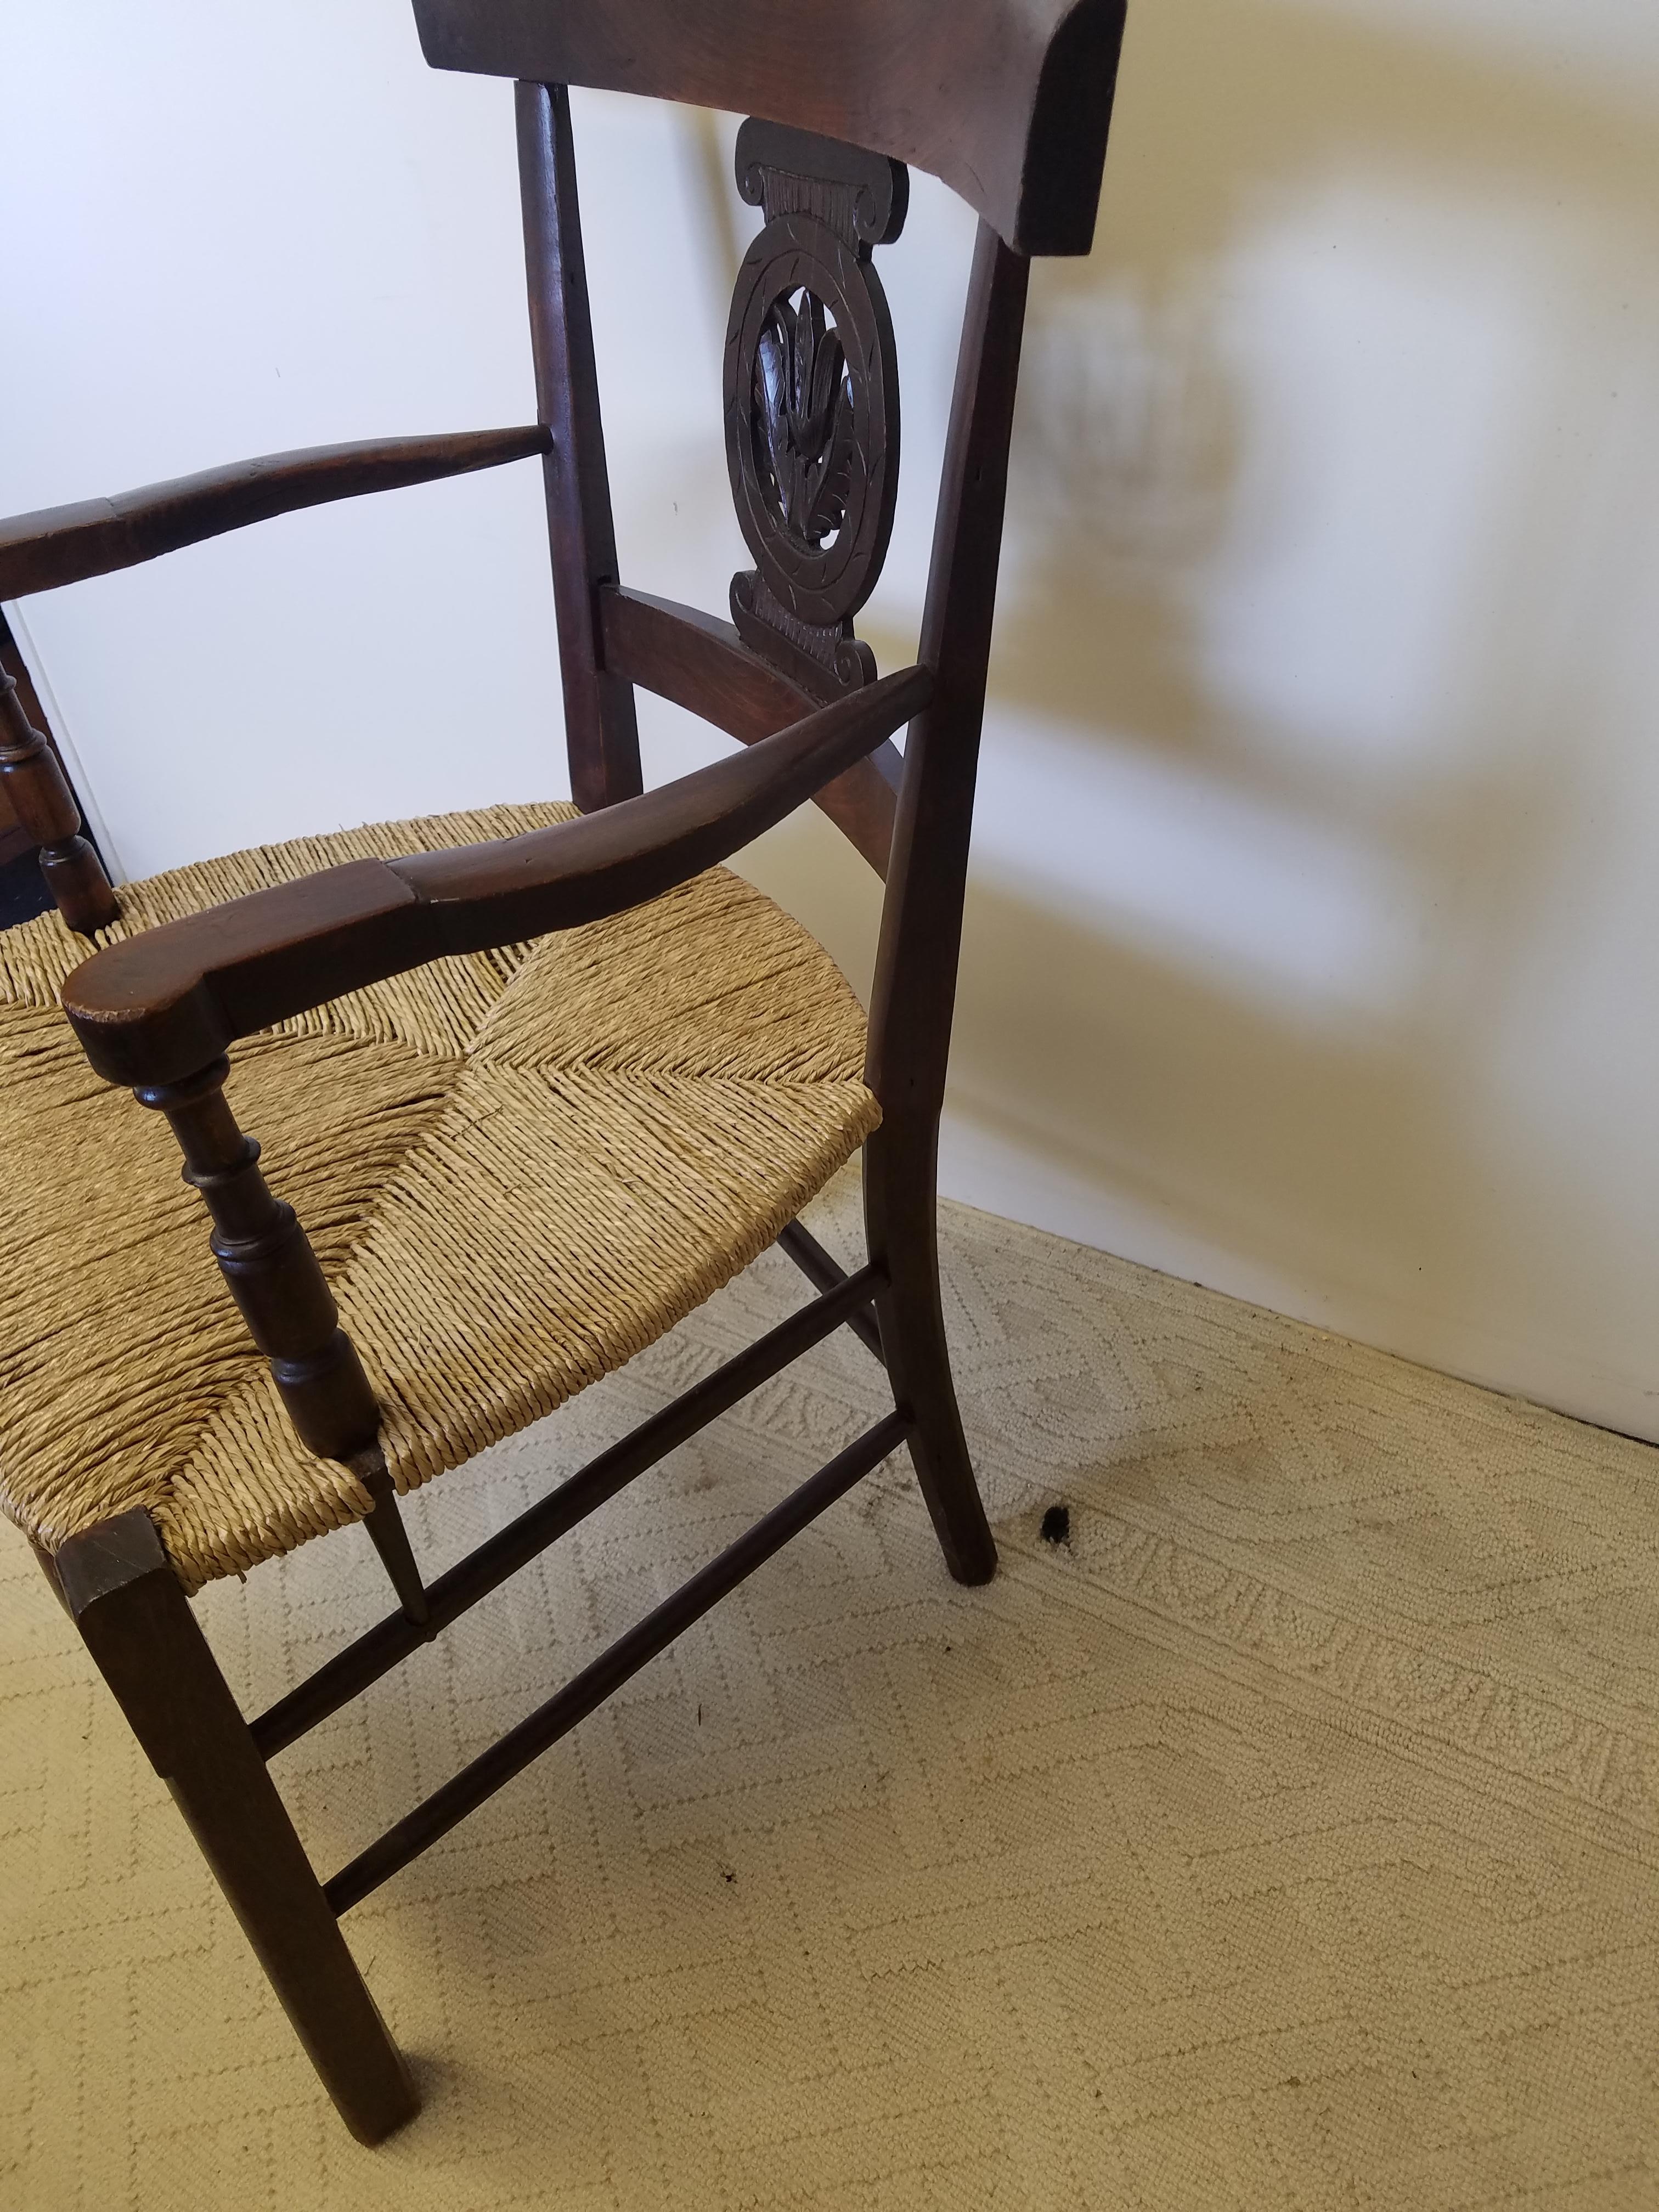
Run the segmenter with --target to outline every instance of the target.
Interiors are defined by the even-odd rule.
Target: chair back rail
[[[539,414],[553,436],[544,471],[554,577],[572,797],[584,812],[636,795],[643,787],[632,687],[606,667],[599,631],[599,593],[617,581],[617,564],[586,276],[568,94],[562,85],[520,82],[514,90],[532,340]]]
[[[413,0],[422,48],[434,67],[645,94],[763,117],[890,155],[940,177],[1022,253],[1086,253],[1091,240],[1123,21],[1124,0]]]
[[[818,702],[744,646],[733,625],[702,611],[640,592],[618,588],[601,594],[601,633],[607,665],[628,681],[687,708],[745,744],[753,744],[812,710]],[[889,739],[813,796],[816,802],[879,875],[886,874],[903,757]]]

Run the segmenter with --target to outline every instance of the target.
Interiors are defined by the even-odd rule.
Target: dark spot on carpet
[[[1062,1503],[1049,1506],[1044,1514],[1040,1527],[1040,1535],[1043,1540],[1052,1546],[1070,1546],[1071,1527],[1069,1508]]]

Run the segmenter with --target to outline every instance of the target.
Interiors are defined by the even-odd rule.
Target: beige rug
[[[183,1832],[15,1536],[0,1544],[2,2203],[19,2208],[791,2208],[1631,2207],[1659,2204],[1659,1485],[1654,1453],[1041,1235],[957,1208],[947,1214],[947,1294],[969,1425],[1004,1555],[1000,1577],[976,1593],[947,1581],[905,1467],[892,1463],[516,1784],[345,1923],[381,2003],[425,2081],[422,2118],[380,2152],[360,2150],[334,2120]],[[453,1768],[875,1413],[880,1376],[847,1339],[758,1395],[276,1767],[324,1871]],[[793,1270],[772,1255],[672,1338],[570,1408],[423,1492],[412,1516],[427,1559],[452,1557],[798,1297]],[[384,1607],[366,1538],[351,1530],[206,1594],[202,1610],[239,1693],[262,1703]],[[853,1193],[843,1184],[819,1213],[823,1234],[850,1249]],[[1070,1508],[1069,1545],[1038,1534],[1056,1501]]]

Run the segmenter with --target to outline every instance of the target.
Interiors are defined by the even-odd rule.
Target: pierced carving
[[[853,437],[853,411],[844,349],[838,332],[830,328],[823,302],[803,292],[799,310],[787,299],[775,300],[766,313],[756,355],[755,400],[781,520],[793,538],[820,550],[845,523]]]
[[[870,249],[900,234],[908,202],[908,172],[901,162],[751,118],[738,131],[736,167],[739,191],[768,217],[739,269],[726,345],[725,399],[728,465],[738,517],[757,567],[732,578],[732,619],[747,643],[814,694],[831,698],[874,678],[874,655],[853,634],[852,617],[874,589],[890,536],[897,484],[899,409],[892,324]]]

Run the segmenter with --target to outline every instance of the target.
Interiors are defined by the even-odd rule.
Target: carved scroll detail
[[[908,173],[901,162],[751,118],[738,134],[738,187],[768,217],[739,269],[726,340],[725,398],[728,466],[739,523],[757,566],[732,580],[732,619],[747,644],[817,696],[830,698],[873,680],[874,656],[853,634],[852,617],[874,589],[890,538],[898,470],[898,388],[891,320],[870,248],[899,235],[908,202]]]
[[[775,301],[766,312],[757,350],[754,399],[764,439],[764,451],[785,527],[793,538],[819,547],[845,523],[854,430],[845,352],[839,333],[828,329],[823,303],[811,294],[802,294],[799,311],[786,298]]]

